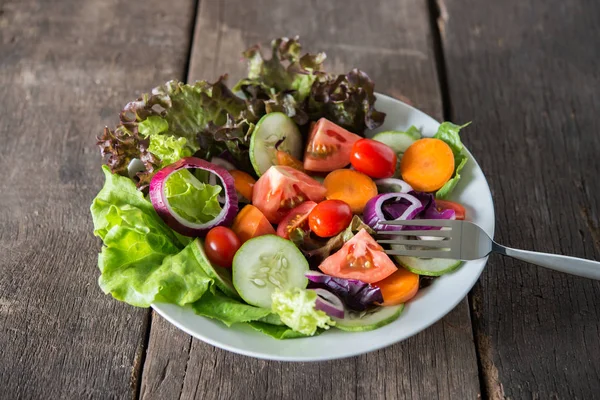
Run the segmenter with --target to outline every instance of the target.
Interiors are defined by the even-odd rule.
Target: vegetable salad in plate
[[[375,109],[374,84],[364,72],[355,69],[342,76],[323,71],[324,53],[302,55],[298,39],[274,39],[270,58],[263,58],[258,46],[247,50],[248,76],[229,89],[223,76],[216,83],[170,81],[124,106],[116,129],[105,128],[98,142],[104,162],[105,185],[91,204],[95,235],[104,241],[98,260],[100,286],[105,293],[134,306],[147,307],[159,301],[190,307],[199,315],[230,325],[244,323],[277,339],[313,336],[333,327],[348,331],[374,330],[399,318],[406,302],[435,277],[460,267],[460,261],[397,256],[390,258],[374,238],[376,230],[398,230],[398,236],[410,236],[414,227],[386,225],[381,222],[400,219],[465,219],[464,207],[447,199],[457,184],[467,159],[462,150],[458,126],[445,121],[433,138],[422,138],[418,127],[364,136],[382,124],[386,115]]]

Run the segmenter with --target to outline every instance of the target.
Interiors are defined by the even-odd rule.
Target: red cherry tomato
[[[204,249],[210,261],[215,264],[221,267],[230,268],[235,254],[241,245],[241,241],[231,229],[219,226],[211,229],[206,236],[204,244]]]
[[[439,210],[451,209],[455,211],[455,215],[457,220],[464,220],[465,218],[466,212],[465,208],[461,205],[457,203],[449,201],[443,200],[439,200],[435,199],[436,208]]]
[[[348,204],[340,200],[325,200],[317,205],[310,213],[308,218],[310,230],[320,237],[330,237],[339,233],[349,225],[353,216],[352,210]]]
[[[397,156],[393,149],[386,145],[377,141],[369,139],[362,139],[353,144],[350,160],[352,165],[356,170],[365,174],[373,178],[387,178],[394,175],[397,163]]]

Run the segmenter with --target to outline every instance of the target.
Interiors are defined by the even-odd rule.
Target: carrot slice
[[[277,164],[279,165],[288,166],[298,170],[305,173],[305,170],[302,162],[290,154],[286,152],[282,151],[277,151]]]
[[[358,171],[347,169],[339,169],[328,174],[323,183],[327,191],[326,198],[331,199],[341,200],[347,203],[351,208],[354,213],[362,213],[367,202],[378,194],[376,185],[370,177]]]
[[[253,205],[246,205],[239,213],[236,217],[231,228],[236,234],[242,243],[243,243],[252,238],[269,234],[276,234],[275,230],[261,211]]]
[[[419,287],[419,275],[413,273],[403,268],[398,268],[398,270],[386,278],[378,282],[371,284],[380,288],[384,301],[381,305],[386,306],[396,305],[404,303],[414,297],[418,291]]]
[[[432,138],[424,138],[416,141],[410,145],[402,157],[400,164],[400,171],[403,179],[413,187],[416,191],[432,192],[441,188],[453,175],[455,166],[454,157],[452,150],[444,141]]]
[[[252,176],[245,172],[238,170],[231,170],[230,173],[234,179],[234,186],[237,192],[238,192],[248,200],[252,200],[253,188],[256,181]]]

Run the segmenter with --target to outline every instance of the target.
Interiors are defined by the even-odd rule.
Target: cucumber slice
[[[366,313],[362,312],[346,311],[344,319],[332,318],[336,323],[336,327],[342,330],[355,332],[362,331],[368,331],[376,329],[395,321],[401,314],[404,308],[404,304],[399,304],[401,305],[380,307],[372,311]]]
[[[192,246],[192,251],[198,260],[200,265],[208,276],[213,279],[218,288],[225,294],[230,297],[238,299],[241,298],[238,293],[233,284],[231,271],[232,270],[213,265],[209,260],[203,248],[204,243],[199,237],[193,242],[197,245]]]
[[[456,270],[463,262],[459,260],[443,259],[431,259],[403,256],[394,256],[399,263],[408,270],[419,275],[432,276],[439,276]]]
[[[401,154],[405,152],[408,147],[417,140],[421,138],[421,136],[417,128],[411,128],[405,132],[401,131],[387,131],[376,134],[372,139],[385,144],[393,149],[397,154]]]
[[[306,288],[308,281],[304,274],[310,269],[307,260],[296,246],[290,241],[275,235],[265,235],[251,239],[244,243],[236,253],[233,260],[233,284],[240,295],[247,303],[256,306],[271,309],[271,294],[275,289],[286,290],[296,287],[301,288]]]
[[[252,165],[256,173],[260,176],[266,172],[271,166],[276,164],[276,154],[278,150],[285,151],[297,159],[301,159],[303,154],[302,136],[297,126],[293,120],[286,115],[280,112],[273,112],[262,117],[257,124],[253,132],[251,137],[249,154]]]

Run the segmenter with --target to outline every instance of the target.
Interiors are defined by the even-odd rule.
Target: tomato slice
[[[335,253],[324,260],[318,268],[324,273],[336,277],[350,279],[356,279],[368,283],[374,283],[382,280],[394,273],[398,269],[391,259],[385,254],[382,248],[363,228],[339,250]]]
[[[271,166],[259,179],[254,186],[252,202],[266,217],[270,222],[276,224],[280,222],[290,210],[307,200],[318,202],[324,199],[326,190],[320,183],[306,174],[288,166]]]
[[[235,219],[231,228],[241,241],[243,243],[252,238],[264,235],[276,233],[273,227],[261,211],[256,207],[252,205],[246,205],[238,214]]]
[[[288,213],[279,224],[277,228],[277,235],[286,239],[289,239],[290,233],[299,228],[305,231],[309,230],[307,219],[312,210],[317,206],[317,203],[311,201],[307,201],[296,207],[290,211]]]
[[[457,203],[451,201],[443,200],[439,200],[435,200],[436,207],[439,211],[447,209],[451,209],[455,211],[455,215],[457,220],[464,220],[466,215],[466,211],[464,207]]]
[[[327,172],[342,168],[349,164],[352,147],[361,137],[349,131],[322,117],[312,128],[309,137],[304,158],[304,169],[310,171]]]

